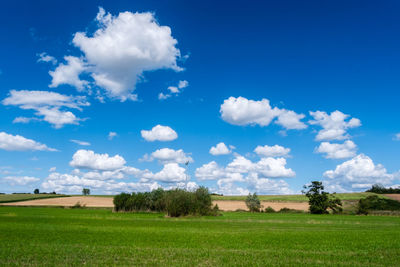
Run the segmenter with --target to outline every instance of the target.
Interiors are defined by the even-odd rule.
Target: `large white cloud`
[[[145,71],[151,71],[161,69],[172,69],[176,71],[182,70],[177,64],[177,60],[180,56],[180,51],[176,48],[177,40],[172,37],[170,27],[159,25],[153,13],[146,12],[142,13],[122,12],[115,16],[105,12],[101,7],[95,20],[98,24],[98,28],[92,35],[82,32],[77,32],[74,36],[72,43],[82,51],[84,55],[81,62],[77,62],[78,58],[74,58],[76,66],[72,68],[72,64],[68,61],[66,65],[60,65],[63,69],[57,68],[52,74],[53,78],[52,85],[56,86],[61,82],[70,84],[80,89],[84,86],[85,81],[78,82],[80,72],[86,72],[93,78],[94,82],[98,87],[103,88],[108,96],[112,98],[116,98],[122,101],[129,99],[135,100],[137,97],[133,92],[138,81],[142,76]],[[70,67],[70,76],[64,75],[66,69]],[[57,80],[53,79],[58,75],[60,76]]]
[[[341,144],[325,142],[322,142],[316,150],[317,153],[326,153],[325,157],[327,158],[334,159],[340,159],[353,157],[356,155],[356,151],[357,147],[354,142],[350,140],[346,140],[345,142]]]
[[[232,151],[224,144],[226,143],[221,142],[217,144],[217,145],[210,148],[209,153],[215,156],[220,155],[226,155],[231,153]]]
[[[36,151],[57,151],[56,149],[52,148],[50,148],[46,145],[24,137],[19,135],[14,135],[8,134],[4,132],[0,132],[0,149],[2,149],[10,151],[29,151],[27,150]]]
[[[70,163],[71,166],[77,168],[97,170],[104,171],[110,171],[120,169],[124,166],[126,162],[124,158],[118,155],[113,156],[109,156],[107,153],[103,154],[98,154],[93,151],[89,150],[78,150],[74,154]]]
[[[72,174],[63,174],[54,172],[49,175],[41,185],[44,190],[68,193],[81,193],[83,188],[89,188],[98,192],[102,192],[112,194],[123,192],[140,191],[150,191],[158,188],[161,186],[156,182],[141,182],[143,181],[135,182],[129,182],[115,181],[114,179],[102,180],[85,178],[80,175]]]
[[[88,106],[91,104],[86,101],[86,97],[82,96],[70,96],[48,91],[11,90],[8,97],[2,101],[2,105],[10,105],[17,106],[22,109],[29,110],[36,110],[35,114],[37,117],[33,120],[42,120],[51,124],[56,128],[60,128],[67,124],[78,124],[78,122],[82,120],[74,115],[71,111],[65,111],[66,108],[81,110],[83,106]],[[21,122],[26,123],[33,119],[27,118],[20,117],[13,121],[16,122]]]
[[[160,172],[154,173],[150,172],[143,174],[143,178],[155,180],[163,182],[171,183],[172,182],[182,182],[186,181],[187,177],[185,172],[185,168],[182,167],[177,164],[179,163],[168,163],[163,166],[163,168]]]
[[[263,146],[257,146],[254,150],[254,152],[261,156],[266,157],[284,157],[288,156],[290,152],[290,148],[286,148],[282,146],[278,145],[270,146],[267,145]]]
[[[336,191],[355,191],[364,190],[371,187],[374,184],[381,184],[385,186],[391,185],[394,180],[398,178],[398,174],[390,174],[382,164],[374,164],[371,158],[363,154],[360,154],[355,157],[339,165],[333,170],[329,170],[323,173],[325,178],[330,178],[326,180],[327,188]]]
[[[41,179],[35,177],[25,176],[7,176],[1,179],[3,180],[3,181],[13,186],[17,186],[16,185],[22,186],[36,182],[37,182]]]
[[[176,150],[168,148],[163,148],[157,150],[152,153],[151,154],[151,160],[156,159],[160,162],[164,164],[169,163],[177,163],[184,164],[187,162],[193,162],[193,159],[182,150],[183,149]]]
[[[283,178],[290,178],[295,176],[295,172],[291,169],[286,167],[286,159],[282,158],[277,158],[267,157],[261,158],[258,162],[254,162],[240,155],[236,155],[235,159],[224,167],[219,166],[215,161],[210,162],[196,169],[195,174],[196,178],[201,181],[208,180],[217,180],[218,192],[225,194],[246,194],[250,192],[284,194],[292,193],[287,183],[282,180],[277,181],[276,179]]]
[[[263,99],[259,101],[249,100],[243,97],[230,97],[224,101],[220,108],[222,119],[231,124],[236,125],[253,125],[268,126],[274,119],[278,119],[274,122],[280,125],[287,129],[304,129],[308,126],[301,121],[305,116],[302,114],[298,114],[293,111],[282,109],[276,107],[272,108],[268,99]]]
[[[171,141],[177,139],[178,137],[177,133],[171,128],[168,126],[156,125],[150,130],[142,130],[141,132],[141,136],[147,141],[153,142],[154,141]]]
[[[349,119],[349,115],[343,113],[337,110],[329,114],[322,111],[310,112],[310,115],[315,119],[308,122],[311,124],[318,125],[322,127],[322,128],[318,133],[316,137],[316,141],[331,140],[342,140],[350,138],[350,136],[347,132],[348,129],[357,127],[361,126],[361,122],[358,118],[353,118]]]
[[[224,178],[226,175],[226,171],[222,168],[214,161],[207,163],[196,169],[195,174],[196,178],[201,181],[206,180],[214,180]]]

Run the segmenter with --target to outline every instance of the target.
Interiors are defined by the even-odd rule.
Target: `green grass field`
[[[61,197],[67,197],[67,195],[55,194],[0,194],[0,203],[6,203],[24,201],[38,199],[52,198]]]
[[[282,202],[308,202],[307,196],[303,195],[259,195],[259,199],[263,201]],[[375,195],[375,193],[368,193],[362,192],[364,193],[341,193],[335,194],[342,200],[358,200],[362,198],[366,197],[370,195]],[[212,196],[213,200],[245,200],[247,196],[214,196],[216,195]],[[386,198],[386,197],[382,195],[378,195],[381,197]]]
[[[166,218],[161,214],[133,214],[113,213],[109,210],[11,207],[0,207],[0,266],[68,266],[87,265],[108,266],[112,265],[139,266],[147,265],[204,266],[295,266],[307,264],[313,266],[398,266],[400,255],[400,217],[382,216],[313,215],[307,214],[256,214],[235,212],[225,213],[219,217]]]

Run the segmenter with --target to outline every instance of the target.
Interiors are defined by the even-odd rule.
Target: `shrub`
[[[265,213],[275,213],[276,212],[272,207],[268,206],[269,207],[265,208]]]
[[[245,201],[246,205],[248,208],[250,212],[260,212],[261,206],[260,200],[259,199],[256,193],[255,193],[252,195],[251,196],[250,192]]]
[[[39,194],[39,189],[35,189],[34,192],[34,194]]]
[[[281,208],[279,211],[279,213],[303,213],[303,211],[301,210],[292,209],[284,207],[285,208]]]
[[[328,208],[332,210],[333,213],[338,213],[342,211],[342,203],[340,199],[336,197],[335,193],[331,194],[327,192],[323,191],[324,187],[321,182],[317,181],[312,181],[308,187],[304,185],[304,189],[308,189],[308,191],[303,191],[309,200],[309,207],[310,213],[315,214],[328,214]]]
[[[194,202],[195,208],[195,214],[202,215],[210,215],[211,211],[212,203],[211,195],[206,187],[200,186],[202,187],[197,188],[197,189],[194,193],[195,198]]]
[[[85,208],[87,206],[83,204],[83,205],[78,201],[75,205],[70,208],[75,209]]]
[[[121,193],[121,194],[115,196],[113,200],[114,206],[115,211],[129,211],[128,206],[128,201],[130,198],[130,194],[125,193]]]
[[[375,195],[371,196],[369,196],[366,198],[360,199],[358,203],[357,209],[357,213],[360,214],[365,214],[365,215],[371,212],[372,211],[377,211],[375,210],[383,211],[383,210],[387,211],[391,211],[400,210],[400,202],[390,199],[381,198]]]
[[[175,217],[185,216],[190,214],[190,213],[194,214],[195,208],[195,203],[193,195],[185,190],[179,189],[175,189],[167,192],[166,197],[166,211],[168,215],[168,216]]]

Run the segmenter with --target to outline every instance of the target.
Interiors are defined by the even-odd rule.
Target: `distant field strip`
[[[125,213],[114,213],[109,210],[26,207],[4,207],[0,208],[0,266],[142,266],[298,266],[302,265],[315,266],[399,266],[400,250],[400,217],[388,216],[368,216],[246,213],[238,212],[227,212],[218,217],[165,218],[163,214]]]
[[[53,194],[0,194],[0,203],[7,203],[23,201],[32,200],[42,199],[55,198],[68,197],[67,195]]]
[[[64,206],[68,207],[73,206],[78,203],[87,207],[102,207],[113,208],[113,198],[107,197],[81,196],[70,196],[72,197],[64,198],[38,199],[38,200],[23,201],[11,203],[5,203],[2,205],[13,206]],[[294,203],[296,202],[290,202],[286,203],[282,202],[270,202],[262,201],[262,205],[266,207],[270,206],[276,210],[280,210],[282,208],[287,208],[301,210],[308,210],[308,204],[304,202]],[[228,211],[234,211],[238,209],[247,210],[247,208],[244,201],[213,201],[213,205],[217,204],[221,210]]]
[[[303,195],[258,195],[259,199],[263,201],[278,202],[308,202],[307,196]],[[374,193],[366,193],[362,192],[364,193],[341,193],[335,194],[342,200],[358,200],[362,198],[366,197],[370,195],[377,195]],[[246,198],[246,196],[214,196],[216,195],[212,196],[213,200],[239,200],[244,201]],[[378,196],[382,197],[386,197],[387,196],[381,195]]]

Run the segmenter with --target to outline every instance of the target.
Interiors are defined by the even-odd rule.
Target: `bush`
[[[303,213],[303,211],[301,210],[292,209],[284,207],[285,208],[281,208],[279,211],[279,213]]]
[[[35,189],[34,192],[34,194],[39,194],[39,189]]]
[[[390,199],[381,198],[375,195],[371,196],[369,196],[366,198],[360,199],[358,203],[357,209],[357,213],[360,214],[364,214],[366,215],[372,211],[393,211],[400,210],[400,202]]]
[[[128,207],[128,201],[130,198],[130,194],[125,193],[121,193],[121,194],[115,196],[113,200],[114,206],[115,211],[130,211]]]
[[[276,212],[272,207],[268,206],[269,207],[265,208],[265,213],[275,213]]]
[[[323,191],[324,187],[321,182],[317,181],[312,181],[308,187],[304,186],[305,189],[309,188],[307,192],[303,191],[309,200],[309,207],[310,213],[315,214],[328,214],[328,208],[332,210],[333,213],[337,213],[342,212],[342,203],[340,199],[336,197],[335,193],[331,194],[327,192]]]
[[[175,217],[185,216],[191,214],[189,213],[194,214],[195,212],[195,203],[193,194],[185,190],[181,189],[174,189],[176,190],[171,190],[167,192],[166,197],[166,211],[168,215],[168,216]]]
[[[260,212],[261,206],[260,200],[259,199],[256,193],[255,193],[252,195],[251,196],[250,192],[245,201],[246,205],[248,208],[250,212]]]

